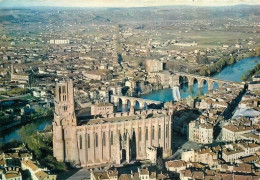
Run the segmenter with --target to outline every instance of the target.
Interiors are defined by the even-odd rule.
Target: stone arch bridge
[[[174,73],[175,75],[183,78],[186,77],[188,81],[188,85],[191,86],[193,86],[196,79],[198,83],[198,88],[202,88],[205,81],[208,83],[208,90],[213,90],[214,83],[217,83],[219,87],[224,87],[222,86],[231,84],[239,87],[244,86],[242,83],[239,83],[231,81],[221,80],[209,77],[196,75],[185,73]]]
[[[147,106],[151,104],[155,104],[157,105],[162,103],[161,101],[157,101],[153,100],[145,99],[133,97],[124,96],[116,95],[111,95],[111,102],[117,105],[118,105],[120,100],[122,101],[122,105],[127,105],[128,100],[130,102],[131,106],[135,106],[138,101],[140,108],[141,109],[143,109],[145,107],[145,103]]]

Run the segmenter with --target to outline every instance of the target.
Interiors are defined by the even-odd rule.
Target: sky
[[[260,5],[260,0],[0,0],[0,8],[11,7],[24,7],[41,6],[45,6],[68,7],[134,7],[155,6],[176,5],[180,5],[203,6],[229,6],[241,4],[254,5]]]

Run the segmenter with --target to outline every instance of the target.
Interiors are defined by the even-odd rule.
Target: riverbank
[[[228,81],[241,82],[241,76],[249,70],[251,69],[260,62],[260,57],[251,57],[249,58],[245,58],[239,61],[232,65],[224,67],[222,71],[218,73],[211,77],[218,79]],[[160,101],[167,102],[165,101],[170,101],[174,100],[172,90],[169,88],[165,88],[167,89],[163,89],[146,94],[142,95],[140,95],[141,98]],[[202,90],[199,90],[197,82],[195,82],[192,89],[190,89],[187,85],[182,85],[180,86],[180,90],[181,98],[186,99],[184,98],[200,96],[206,93],[207,93],[208,87],[207,83],[204,84]],[[217,85],[212,88],[217,89]]]
[[[214,78],[224,80],[237,82],[241,82],[244,81],[240,78],[250,70],[253,69],[256,65],[260,63],[260,56],[256,57],[245,58],[241,60],[230,66],[225,67],[221,72],[216,74],[213,76]]]
[[[164,89],[164,87],[162,86],[153,86],[153,87],[148,89],[147,87],[143,92],[141,92],[139,96],[138,94],[138,97],[144,95],[157,91]]]
[[[17,120],[13,122],[8,124],[1,127],[0,128],[0,133],[1,133],[8,130],[9,129],[13,128],[17,126],[20,126],[25,125],[34,121],[38,121],[42,119],[43,118],[48,118],[46,119],[52,118],[52,115],[48,114],[50,115],[45,116],[41,116],[33,119],[19,120]]]
[[[257,64],[254,68],[250,70],[240,78],[244,81],[252,80],[252,77],[256,75],[259,75],[260,73],[260,64]]]
[[[240,75],[240,76],[239,80],[234,78],[234,80],[230,79],[228,79],[222,78],[221,74],[223,74],[223,70],[227,68],[231,67],[236,64],[240,62],[241,61],[249,59],[260,59],[260,56],[254,56],[251,54],[248,58],[247,56],[243,58],[241,57],[235,59],[232,55],[230,58],[231,59],[221,60],[216,63],[222,64],[221,69],[213,73],[213,71],[209,71],[212,73],[208,74],[202,76],[208,76],[213,77],[217,79],[219,78],[219,79],[232,81],[241,82],[241,75],[243,75],[243,73],[245,73],[243,69],[242,72],[243,70],[242,74],[237,73]],[[147,90],[141,93],[140,94],[138,97],[146,98],[148,94],[148,98],[149,96],[149,94],[155,93],[158,91],[162,91],[160,90],[171,88],[169,87],[167,88],[163,87],[159,87],[155,89],[153,88],[152,87],[149,91]],[[249,65],[246,65],[246,69],[248,67],[249,70],[253,68]],[[212,65],[210,66],[215,66],[215,63]],[[230,75],[232,76],[232,72]],[[225,76],[228,77],[228,76],[229,75]],[[157,99],[152,99],[155,100]],[[207,69],[206,71],[208,71]],[[202,75],[201,73],[200,75]],[[204,89],[203,91],[205,91]],[[240,68],[239,69],[240,71]],[[196,83],[195,84],[196,86]]]
[[[20,140],[20,135],[19,137],[18,133],[22,128],[25,125],[30,124],[34,124],[39,131],[43,130],[47,127],[46,126],[52,125],[53,117],[54,116],[45,116],[47,117],[42,117],[37,119],[33,121],[29,121],[25,123],[20,124],[16,126],[11,127],[1,132],[0,133],[0,143],[4,143],[3,144],[13,141],[11,140]]]
[[[223,70],[226,67],[233,65],[238,62],[244,59],[248,58],[252,58],[257,57],[255,52],[247,52],[251,54],[244,55],[243,57],[236,57],[233,55],[227,57],[223,57],[221,58],[216,62],[208,66],[207,65],[203,65],[200,69],[198,74],[202,76],[213,76],[217,74]]]

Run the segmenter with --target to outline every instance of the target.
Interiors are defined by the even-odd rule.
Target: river
[[[14,127],[0,133],[0,143],[5,143],[9,142],[13,140],[19,140],[20,138],[20,136],[18,134],[19,131],[22,127],[22,125],[21,125]],[[40,131],[45,129],[45,127],[52,124],[52,122],[53,118],[48,117],[48,118],[36,120],[37,121],[31,122],[31,123],[35,125],[37,129],[38,130]]]
[[[232,65],[226,67],[220,72],[212,76],[213,78],[230,81],[241,82],[241,78],[243,74],[244,74],[249,70],[253,69],[259,62],[260,64],[260,57],[252,57],[248,58],[245,58],[239,61]],[[166,102],[166,101],[170,101],[174,100],[172,93],[172,89],[169,88],[156,91],[146,94],[140,96],[141,98],[155,100]],[[186,98],[190,96],[192,97],[207,93],[207,83],[204,84],[203,89],[199,91],[197,82],[195,82],[193,88],[189,89],[188,85],[186,84],[180,86],[180,93],[182,98]],[[219,86],[215,84],[214,85],[213,89],[215,89]]]
[[[219,79],[231,81],[241,82],[241,76],[249,70],[253,68],[256,64],[260,63],[260,57],[253,57],[249,58],[245,58],[239,61],[232,65],[225,67],[222,71],[212,77]],[[172,94],[172,89],[169,88],[156,91],[143,95],[140,96],[141,98],[161,101],[165,102],[174,100]],[[190,96],[196,96],[207,93],[207,84],[204,84],[204,85],[201,91],[198,90],[198,85],[195,81],[193,88],[191,89],[190,90],[187,84],[181,85],[180,89],[180,93],[182,98],[186,98]],[[4,142],[5,143],[9,142],[13,139],[19,140],[20,138],[18,134],[18,132],[21,128],[23,126],[19,126],[12,128],[7,131],[3,132],[0,135],[0,142]],[[47,125],[51,125],[52,121],[52,118],[48,118],[46,119],[40,120],[31,123],[35,124],[38,130],[43,130]],[[214,89],[217,88],[217,85],[214,85]]]

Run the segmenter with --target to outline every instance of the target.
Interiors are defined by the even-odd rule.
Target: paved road
[[[66,179],[71,180],[77,180],[90,179],[90,171],[83,168],[84,169],[81,169],[77,172],[68,178]]]

